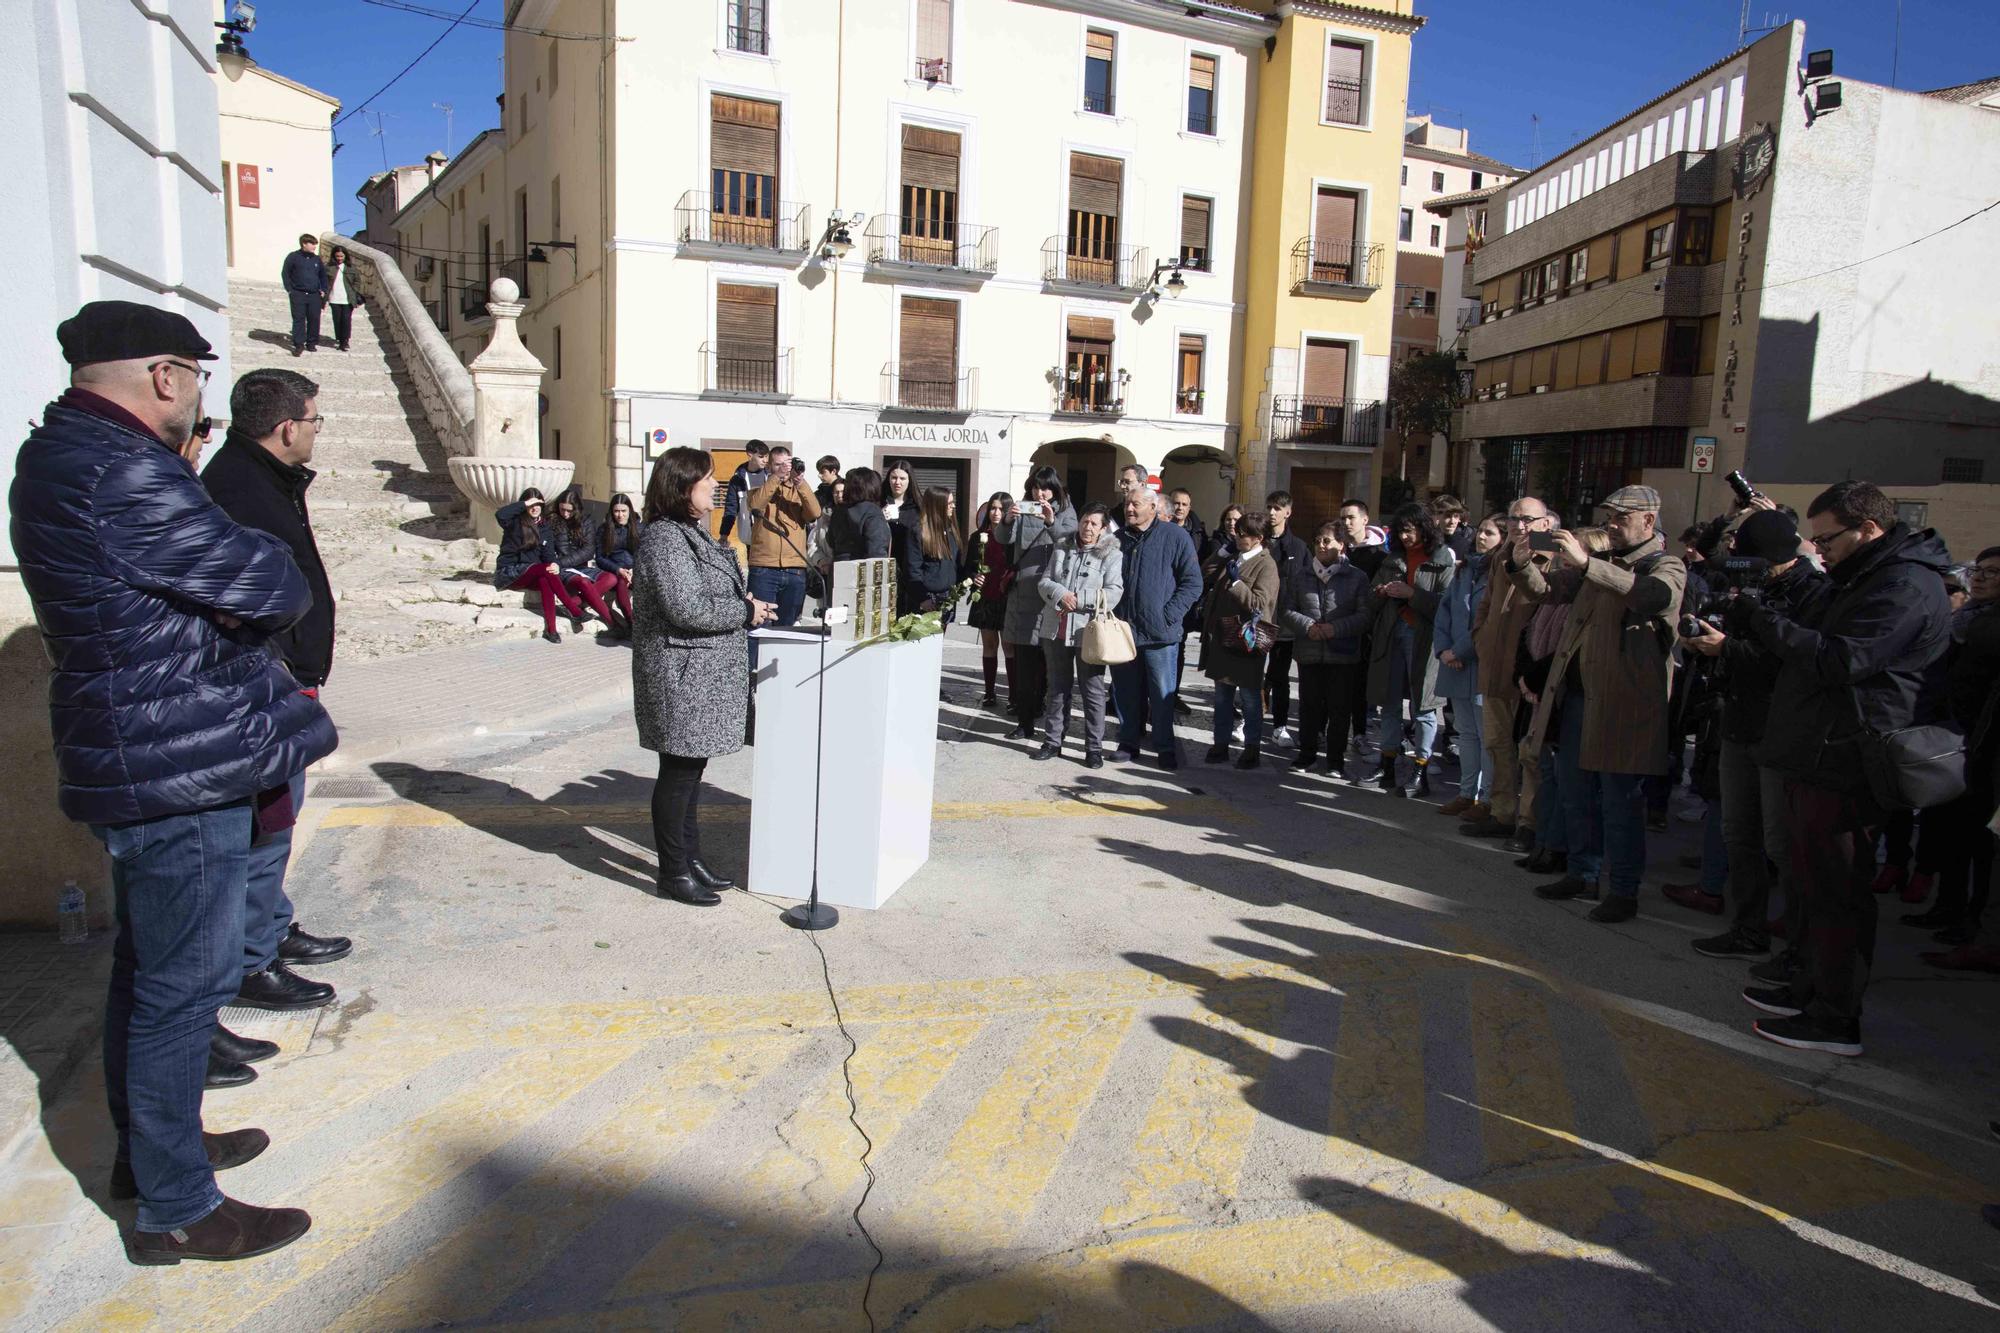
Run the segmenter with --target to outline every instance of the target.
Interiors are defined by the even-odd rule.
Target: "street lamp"
[[[864,215],[858,211],[845,221],[836,210],[830,217],[822,236],[817,256],[823,260],[841,261],[850,253],[854,244],[851,232],[852,227],[860,224]]]
[[[1166,295],[1177,297],[1185,291],[1188,285],[1183,274],[1181,261],[1157,261],[1147,282],[1146,295],[1155,302],[1159,298],[1161,287],[1160,278],[1163,273],[1168,275],[1164,284]]]
[[[254,64],[243,41],[243,37],[254,30],[256,25],[256,7],[247,0],[235,0],[229,21],[214,23],[223,33],[216,47],[217,62],[222,71],[232,82],[238,80],[246,70]]]

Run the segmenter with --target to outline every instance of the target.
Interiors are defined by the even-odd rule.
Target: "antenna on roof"
[[[1745,45],[1749,35],[1767,33],[1787,25],[1790,21],[1788,15],[1781,14],[1774,15],[1770,10],[1763,13],[1761,26],[1752,26],[1750,20],[1750,0],[1743,0],[1740,13],[1737,46],[1739,48]],[[1898,9],[1900,14],[1900,0],[1898,0]]]
[[[1531,112],[1532,138],[1532,155],[1534,167],[1539,167],[1542,163],[1540,118],[1538,114]]]

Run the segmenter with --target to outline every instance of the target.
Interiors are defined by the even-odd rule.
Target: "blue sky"
[[[1741,0],[1418,0],[1429,22],[1417,39],[1410,108],[1473,129],[1473,148],[1522,167],[1547,159],[1728,52],[1734,44]],[[446,117],[432,103],[454,106],[451,152],[497,121],[500,34],[462,25],[387,93],[337,129],[343,147],[335,158],[336,224],[359,225],[354,190],[384,162],[413,162],[446,145]],[[275,71],[342,98],[344,114],[380,87],[446,27],[445,21],[352,0],[264,0],[249,45],[254,57]],[[2000,3],[1995,0],[1903,0],[1897,86],[1927,89],[2000,75]],[[1814,0],[1785,10],[1753,0],[1753,24],[1770,13],[1805,20],[1810,44],[1835,49],[1838,74],[1872,82],[1891,82],[1897,0]],[[477,0],[472,17],[497,22],[504,0]],[[410,0],[425,7],[457,13],[464,0]],[[709,0],[646,0],[707,10]],[[1532,116],[1540,119],[1539,159]]]

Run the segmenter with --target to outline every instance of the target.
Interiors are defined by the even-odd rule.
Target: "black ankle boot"
[[[718,874],[710,868],[699,857],[689,857],[688,864],[689,877],[705,889],[720,891],[731,890],[737,887],[728,877]]]
[[[1260,743],[1253,742],[1245,744],[1235,764],[1235,768],[1247,770],[1259,767],[1261,750]]]
[[[1417,761],[1416,766],[1416,775],[1414,785],[1407,794],[1422,798],[1427,798],[1432,794],[1429,779],[1429,761]]]
[[[1384,791],[1401,794],[1397,775],[1397,753],[1391,752],[1381,756],[1379,772],[1375,783]]]

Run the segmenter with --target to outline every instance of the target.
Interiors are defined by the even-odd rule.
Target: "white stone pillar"
[[[497,509],[516,500],[523,489],[534,486],[550,498],[569,484],[575,468],[572,461],[542,458],[540,439],[540,393],[544,367],[520,340],[516,322],[524,309],[516,283],[503,276],[492,281],[487,309],[493,318],[489,343],[468,368],[474,386],[474,421],[471,454],[447,461],[455,484],[469,498],[477,537],[497,542],[500,534],[493,516]]]

